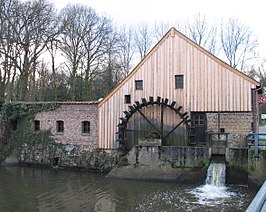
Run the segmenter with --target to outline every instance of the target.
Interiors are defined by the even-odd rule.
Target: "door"
[[[206,120],[206,115],[207,114],[198,112],[194,112],[191,114],[192,118],[192,132],[193,136],[192,139],[194,143],[205,143],[206,141],[205,134],[207,125]]]

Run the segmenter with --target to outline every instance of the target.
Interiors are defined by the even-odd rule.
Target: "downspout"
[[[253,89],[252,90],[252,109],[253,123],[252,130],[253,132],[257,132],[259,131],[258,114],[259,110],[258,105],[258,91],[262,89],[262,83],[259,88]]]

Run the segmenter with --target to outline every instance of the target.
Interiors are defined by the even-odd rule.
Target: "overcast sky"
[[[177,23],[179,19],[181,22],[188,19],[191,19],[195,14],[200,13],[213,20],[219,20],[224,17],[226,18],[231,17],[238,18],[243,23],[249,26],[250,28],[258,38],[261,54],[266,56],[266,1],[264,0],[208,0],[50,0],[55,4],[58,9],[60,9],[68,3],[78,3],[90,6],[95,9],[99,13],[105,13],[108,17],[112,18],[115,23],[122,24],[135,24],[147,22],[153,23],[156,21],[160,21],[172,23]]]

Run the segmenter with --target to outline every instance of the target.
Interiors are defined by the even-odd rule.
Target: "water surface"
[[[203,186],[161,182],[140,181],[109,179],[102,174],[85,171],[78,171],[57,169],[30,167],[6,166],[0,168],[0,211],[101,211],[119,211],[123,212],[128,211],[151,211],[149,212],[159,211],[244,211],[255,194],[255,191],[245,187],[231,186],[227,186],[220,196],[216,196],[218,191],[205,189]]]

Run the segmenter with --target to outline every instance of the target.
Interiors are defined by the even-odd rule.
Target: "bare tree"
[[[1,54],[5,55],[10,61],[15,70],[18,70],[19,78],[19,100],[26,100],[28,91],[31,89],[30,86],[34,88],[35,78],[35,72],[38,59],[44,50],[48,41],[52,39],[57,32],[55,32],[55,10],[53,5],[44,0],[38,0],[34,1],[18,2],[12,9],[7,11],[8,13],[4,15],[6,18],[6,23],[8,30],[12,31],[12,33],[8,33],[8,36],[2,36],[1,40],[2,44],[0,50]],[[7,42],[11,43],[7,49],[4,44]]]
[[[157,41],[159,41],[167,32],[168,31],[170,30],[170,27],[169,23],[160,22],[156,22],[154,25],[153,33],[155,38],[156,38]]]
[[[14,65],[15,55],[15,41],[13,38],[12,40],[13,32],[11,23],[16,19],[16,12],[15,12],[18,7],[18,1],[8,0],[4,0],[0,2],[0,53],[1,51],[0,58],[0,65],[1,63],[0,70],[0,103],[5,102],[5,98],[11,100],[12,90],[16,75],[16,69]]]
[[[108,51],[108,47],[107,43],[112,30],[111,20],[103,16],[99,16],[92,8],[80,5],[69,5],[61,11],[61,21],[63,25],[62,42],[61,49],[69,65],[70,76],[71,84],[70,82],[72,96],[72,100],[75,100],[76,92],[76,79],[77,75],[84,76],[84,85],[83,98],[90,98],[90,91],[91,81],[101,72],[101,68],[106,59],[106,55]]]
[[[81,11],[81,7],[76,5],[68,5],[64,8],[63,8],[60,14],[60,19],[62,27],[61,38],[61,43],[60,48],[66,60],[67,67],[70,74],[70,86],[71,100],[75,100],[76,90],[76,79],[79,69],[81,69],[81,61],[85,54],[85,50],[83,46],[82,37],[85,33],[80,22],[81,15],[82,15]]]
[[[151,48],[153,44],[153,36],[152,31],[148,25],[146,24],[141,24],[143,25],[139,25],[135,31],[135,33],[134,38],[136,47],[138,50],[139,55],[141,60],[145,57]]]
[[[113,32],[112,36],[111,34],[106,45],[108,47],[107,58],[107,62],[103,67],[104,73],[102,74],[104,83],[102,83],[103,87],[103,92],[104,94],[108,94],[117,84],[120,81],[121,77],[122,68],[118,61],[119,51],[119,46],[117,45],[120,37],[119,36],[116,32]]]
[[[199,13],[194,16],[192,21],[188,21],[187,26],[188,35],[193,41],[207,50],[213,54],[216,54],[216,35],[217,30],[214,26],[210,26],[206,18],[206,16]]]
[[[128,27],[124,26],[120,29],[120,33],[118,43],[118,61],[121,67],[121,78],[123,78],[127,76],[131,69],[131,65],[135,51],[133,37],[133,29],[132,27]]]
[[[83,98],[90,98],[91,93],[91,83],[98,75],[105,70],[103,68],[105,64],[110,62],[110,55],[116,52],[117,35],[113,32],[113,28],[112,23],[110,19],[104,16],[98,16],[95,11],[91,9],[86,18],[86,20],[89,20],[87,24],[88,26],[86,33],[90,36],[84,36],[82,40],[83,40],[83,44],[85,48],[86,57],[84,62],[83,62],[85,69],[84,68],[85,73],[84,96]]]
[[[232,67],[237,68],[237,67],[241,70],[243,70],[244,66],[247,61],[255,58],[256,56],[256,49],[258,45],[257,41],[254,37],[253,34],[248,27],[238,21],[238,19],[233,19],[231,18],[227,20],[229,21],[223,22],[221,24],[221,41],[222,49],[229,63]]]
[[[56,73],[59,68],[60,67],[56,67],[56,60],[58,60],[58,55],[60,52],[60,47],[59,49],[60,44],[59,37],[59,33],[58,35],[53,38],[55,39],[51,39],[47,44],[46,47],[47,51],[50,55],[51,59],[51,65],[52,77],[51,81],[52,87],[53,88],[52,91],[53,100],[57,100],[58,94],[57,96],[56,82],[56,78],[57,74]],[[58,28],[58,32],[61,33],[61,29],[59,25]],[[59,21],[58,22],[59,24]],[[61,62],[62,64],[62,61]]]

